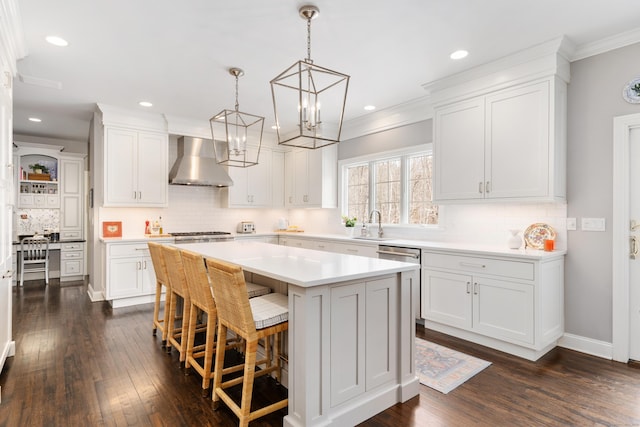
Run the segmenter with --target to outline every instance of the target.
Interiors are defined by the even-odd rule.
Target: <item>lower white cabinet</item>
[[[68,242],[70,243],[63,242],[60,246],[60,280],[64,281],[80,279],[84,276],[84,250],[85,242]]]
[[[155,274],[147,243],[146,242],[130,243],[105,242],[106,264],[106,299],[110,301],[113,307],[120,307],[154,301],[155,294]]]
[[[485,257],[474,255],[446,253],[423,249],[422,292],[422,314],[426,327],[460,337],[532,360],[536,360],[553,347],[564,332],[564,257],[560,256],[547,259],[529,259],[501,257]]]

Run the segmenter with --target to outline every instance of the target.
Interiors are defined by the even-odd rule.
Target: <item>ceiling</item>
[[[227,70],[231,67],[244,68],[245,76],[240,78],[240,111],[265,116],[266,129],[275,123],[269,81],[291,64],[306,57],[306,22],[298,16],[298,7],[310,2],[320,8],[320,16],[312,22],[311,56],[316,64],[351,75],[345,118],[346,123],[365,114],[364,105],[375,105],[379,111],[426,95],[421,85],[454,74],[565,34],[578,48],[637,28],[640,9],[636,0],[351,0],[279,1],[251,0],[120,0],[98,1],[76,0],[22,0],[18,1],[28,54],[18,62],[19,77],[14,84],[14,134],[87,141],[94,104],[99,103],[205,121],[223,109],[234,109],[234,80]],[[49,34],[65,38],[70,45],[61,49],[44,41]],[[469,50],[468,58],[452,61],[448,55],[459,48]],[[144,100],[154,103],[150,108],[139,107],[138,102]],[[28,117],[39,117],[43,122],[31,123]]]

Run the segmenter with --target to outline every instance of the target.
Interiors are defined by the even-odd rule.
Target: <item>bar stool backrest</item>
[[[250,304],[243,272],[240,266],[211,258],[207,258],[207,265],[213,291],[218,312],[218,320],[230,329],[244,336],[251,337],[256,336],[256,330]]]
[[[151,256],[155,274],[157,281],[166,286],[167,286],[168,282],[168,276],[166,264],[164,258],[162,251],[162,244],[155,242],[148,242],[149,251]]]
[[[43,262],[48,259],[49,251],[49,239],[45,237],[26,237],[21,240],[21,254],[25,263],[36,263]]]
[[[180,250],[169,245],[161,245],[162,252],[167,271],[168,278],[171,286],[171,291],[188,300],[189,297],[184,268],[180,254]]]
[[[202,309],[208,312],[216,309],[216,306],[210,285],[209,278],[206,268],[204,258],[199,254],[184,249],[180,251],[185,271],[186,281],[192,302],[197,305]]]

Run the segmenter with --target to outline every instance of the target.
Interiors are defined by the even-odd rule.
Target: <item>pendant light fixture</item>
[[[337,143],[340,139],[348,86],[350,76],[314,64],[311,58],[311,21],[319,15],[319,9],[311,4],[299,8],[299,15],[307,21],[307,58],[295,63],[270,81],[272,91],[278,143],[282,145],[314,149]]]
[[[263,131],[264,117],[244,113],[239,111],[238,92],[238,79],[245,74],[241,68],[230,68],[229,73],[235,77],[235,110],[223,110],[210,119],[215,154],[217,163],[235,167],[247,167],[259,164],[258,163]]]

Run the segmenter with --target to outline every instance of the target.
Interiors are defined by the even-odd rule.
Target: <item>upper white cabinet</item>
[[[272,156],[276,153],[269,148],[261,147],[257,165],[244,168],[238,167],[229,167],[228,172],[234,184],[228,188],[228,201],[225,207],[238,208],[246,208],[250,207],[261,208],[268,208],[273,207],[273,196],[278,191],[274,190],[273,179],[273,174],[277,172],[273,168]],[[254,147],[247,148],[251,153],[251,158],[259,148]]]
[[[565,84],[554,79],[547,79],[527,84],[523,84],[504,90],[437,108],[435,114],[434,133],[434,185],[434,199],[439,202],[450,200],[496,199],[501,201],[520,200],[558,201],[565,198],[564,140],[556,138],[554,133],[555,115],[564,116],[564,111],[559,111],[565,100],[555,101],[556,86]]]
[[[83,235],[84,205],[84,187],[83,183],[84,167],[84,158],[62,158],[60,161],[60,200],[61,209],[60,220],[60,240],[77,239],[81,239]]]
[[[162,207],[167,205],[168,201],[168,134],[163,132],[154,132],[106,126],[104,138],[104,205],[113,207],[154,206]]]
[[[477,201],[522,202],[563,202],[566,198],[566,95],[569,78],[569,64],[564,54],[565,40],[561,38],[550,42],[454,76],[424,86],[431,94],[434,104],[434,169],[433,173],[434,201],[444,203]]]
[[[314,150],[306,149],[296,149],[286,154],[285,159],[285,206],[293,208],[332,208],[337,207],[337,145],[332,145],[323,148]]]

